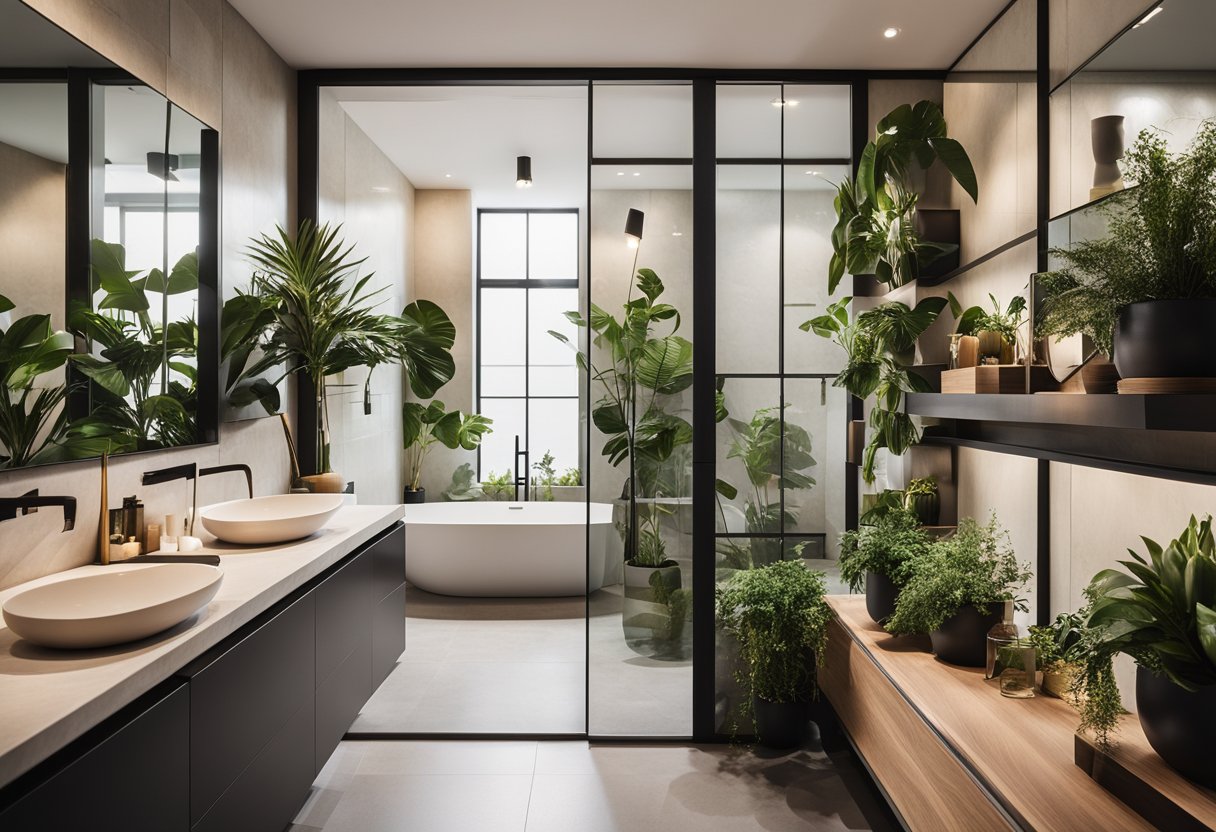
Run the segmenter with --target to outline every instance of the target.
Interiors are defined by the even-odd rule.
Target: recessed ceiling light
[[[681,237],[683,236],[683,232],[677,231],[673,231],[671,235],[671,236],[676,237]]]
[[[444,177],[449,179],[452,178],[452,174],[448,173],[446,173],[445,172]]]
[[[639,172],[636,171],[631,174],[635,177],[637,177],[641,175],[640,172]]]
[[[1138,28],[1148,22],[1162,11],[1164,8],[1163,4],[1158,6],[1149,12],[1139,21],[1132,27],[1133,29]]]
[[[625,175],[623,171],[618,171],[616,175],[619,176],[623,176]]]
[[[888,39],[894,38],[900,33],[900,29],[895,27],[887,27],[883,32],[883,36]]]
[[[380,193],[386,193],[390,191],[390,188],[383,186],[373,186],[371,189],[372,191]]]
[[[789,107],[794,107],[798,105],[798,101],[790,99],[783,99],[779,97],[771,100],[771,104],[775,107],[779,108],[788,106]]]
[[[816,170],[807,170],[803,172],[806,175],[819,176],[820,172]]]

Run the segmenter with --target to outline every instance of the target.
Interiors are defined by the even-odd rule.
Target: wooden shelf
[[[828,601],[835,613],[819,683],[854,743],[910,830],[1020,829],[1027,830],[1150,830],[1154,827],[1083,772],[1074,762],[1074,738],[1079,716],[1066,702],[1040,695],[1024,701],[1001,697],[995,681],[985,681],[981,670],[950,666],[923,651],[923,640],[890,637],[868,618],[863,596],[829,596]]]
[[[1171,394],[1151,395],[1095,394],[954,394],[913,393],[907,395],[907,407],[910,414],[941,419],[1014,423],[1034,425],[1058,425],[1121,429],[1210,432],[1216,430],[1216,394]]]

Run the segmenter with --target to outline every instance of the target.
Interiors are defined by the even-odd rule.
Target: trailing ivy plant
[[[1025,599],[1017,598],[1017,593],[1031,578],[1029,563],[1018,563],[1007,533],[999,524],[994,513],[984,526],[971,517],[962,519],[954,536],[936,541],[924,552],[910,559],[907,566],[907,580],[900,593],[895,612],[884,627],[893,634],[924,634],[937,629],[964,606],[975,605],[985,614],[990,605],[1012,600],[1018,610],[1028,610]]]
[[[1129,549],[1132,560],[1119,562],[1127,570],[1106,569],[1095,575],[1086,591],[1091,603],[1079,649],[1085,669],[1078,685],[1083,696],[1081,729],[1091,730],[1100,744],[1107,745],[1123,710],[1111,663],[1116,654],[1129,655],[1138,665],[1190,691],[1216,683],[1216,548],[1210,515],[1201,522],[1192,516],[1185,530],[1166,547],[1142,537],[1148,559]]]
[[[879,281],[895,288],[917,277],[919,270],[942,255],[957,250],[957,246],[921,240],[914,227],[918,196],[912,189],[912,172],[917,168],[926,169],[939,160],[974,202],[978,199],[978,185],[973,167],[963,146],[947,136],[947,125],[939,104],[925,99],[913,105],[900,105],[877,123],[875,139],[867,144],[862,154],[855,179],[846,179],[838,185],[835,206],[837,221],[831,236],[833,252],[829,265],[829,293],[834,293],[845,273],[874,274]]]
[[[802,701],[818,694],[815,683],[816,667],[822,664],[826,639],[826,627],[833,615],[825,601],[826,585],[823,572],[809,570],[801,560],[785,560],[764,567],[739,571],[716,588],[716,609],[720,626],[739,640],[742,666],[735,677],[745,692],[743,712],[750,713],[752,697],[779,703]]]
[[[867,572],[876,572],[889,578],[899,587],[909,581],[911,562],[927,553],[933,541],[921,527],[915,512],[901,507],[896,507],[877,516],[872,523],[842,534],[839,562],[841,577],[855,593],[863,590]]]
[[[1053,248],[1050,254],[1062,263],[1060,268],[1038,275],[1036,284],[1046,298],[1036,319],[1036,337],[1087,334],[1108,357],[1113,353],[1113,330],[1120,313],[1131,303],[1155,300],[1216,297],[1216,144],[1216,121],[1205,120],[1186,151],[1172,155],[1160,131],[1144,129],[1121,160],[1125,178],[1135,186],[1111,196],[1094,209],[1107,220],[1108,228],[1105,237],[1077,242],[1068,248]]]
[[[875,397],[869,416],[869,438],[862,461],[862,475],[867,484],[875,480],[874,468],[878,449],[887,448],[893,455],[900,455],[920,440],[920,431],[903,408],[905,394],[911,392],[932,392],[929,383],[911,369],[917,339],[932,325],[948,302],[945,298],[934,297],[924,298],[913,308],[898,302],[884,303],[851,319],[848,308],[853,298],[846,297],[829,305],[825,314],[803,323],[800,328],[833,340],[847,353],[846,366],[837,376],[833,383],[859,398]]]

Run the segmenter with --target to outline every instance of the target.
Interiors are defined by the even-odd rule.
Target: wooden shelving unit
[[[914,415],[942,419],[1046,425],[1057,425],[1120,429],[1177,431],[1216,431],[1216,394],[1172,394],[1150,395],[1106,394],[955,394],[912,393],[907,396],[908,412]]]

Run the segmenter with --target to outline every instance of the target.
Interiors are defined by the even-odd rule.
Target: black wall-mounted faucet
[[[198,472],[198,477],[203,477],[218,474],[232,472],[243,472],[245,476],[249,498],[252,499],[254,495],[252,472],[250,466],[240,463],[234,463],[200,469]]]
[[[142,475],[141,483],[146,486],[168,482],[179,479],[185,479],[192,482],[192,493],[190,509],[186,522],[186,534],[193,535],[194,516],[197,509],[197,489],[198,467],[195,462],[146,472]]]
[[[34,489],[18,497],[0,498],[0,522],[7,520],[14,519],[19,510],[23,516],[36,512],[37,508],[57,506],[62,507],[64,518],[63,532],[71,531],[74,527],[76,512],[76,498],[68,496],[39,496],[39,489]]]

